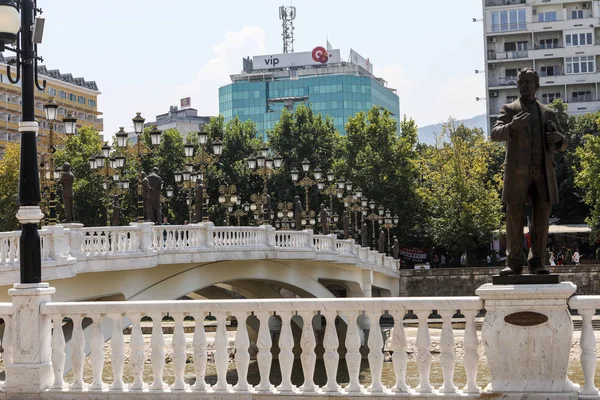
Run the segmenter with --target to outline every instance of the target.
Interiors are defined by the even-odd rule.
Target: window
[[[545,22],[556,21],[557,19],[557,12],[555,11],[551,11],[553,12],[548,12],[538,13],[538,22]]]
[[[505,42],[504,47],[505,52],[525,51],[528,50],[528,42],[526,41],[522,41],[518,42]]]
[[[76,102],[77,100],[77,96],[75,94],[69,93],[68,96],[69,101]]]
[[[88,99],[88,106],[92,107],[96,107],[96,101],[92,99]]]
[[[86,98],[82,96],[78,96],[77,99],[78,103],[83,104],[85,105],[86,103]]]
[[[51,96],[56,96],[56,92],[57,92],[55,88],[50,87],[48,90],[48,94]]]
[[[557,66],[542,66],[540,76],[544,77],[551,76],[555,76],[559,74],[559,67]]]
[[[591,91],[578,91],[576,92],[572,92],[571,101],[574,102],[592,101],[592,96]]]
[[[591,73],[595,72],[595,63],[594,56],[581,56],[577,57],[566,57],[566,73],[569,74],[587,73]]]
[[[67,95],[66,97],[66,92],[62,90],[60,90],[59,93],[59,98],[66,99]]]
[[[541,39],[539,43],[541,43],[539,45],[540,49],[546,49],[557,48],[559,47],[558,42],[558,38],[554,38],[556,39]]]
[[[518,96],[507,96],[506,98],[506,102],[509,103],[511,103],[517,100]]]
[[[571,34],[565,34],[565,42],[566,46],[576,46],[593,45],[592,33],[575,33]]]
[[[559,93],[548,93],[546,94],[542,94],[542,103],[544,104],[548,104],[552,102],[557,99],[559,99],[561,98],[561,94]]]
[[[526,13],[525,8],[521,8],[523,9],[519,9],[496,11],[492,12],[492,31],[495,32],[505,31],[520,30],[526,30]]]
[[[505,72],[505,76],[508,77],[506,78],[511,77],[516,79],[518,75],[518,71],[515,67],[514,69],[506,69]]]
[[[572,10],[571,13],[571,19],[580,19],[584,18],[583,11],[584,10]]]

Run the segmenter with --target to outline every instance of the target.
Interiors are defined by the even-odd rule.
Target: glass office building
[[[359,66],[348,63],[292,70],[288,69],[277,71],[247,73],[232,76],[232,83],[219,89],[219,111],[227,122],[236,116],[244,121],[250,119],[256,123],[258,134],[264,136],[266,132],[272,130],[279,119],[283,107],[292,110],[300,104],[305,104],[313,109],[315,113],[331,116],[337,129],[341,134],[345,134],[344,126],[350,116],[354,116],[358,111],[367,111],[374,105],[382,106],[391,112],[397,122],[399,118],[399,98],[394,90],[387,88],[384,81],[375,77],[367,70]]]

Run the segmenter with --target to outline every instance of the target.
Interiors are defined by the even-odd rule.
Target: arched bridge
[[[217,227],[208,222],[181,226],[144,223],[121,227],[83,227],[80,223],[44,227],[40,232],[42,251],[42,279],[57,288],[59,300],[169,300],[182,298],[203,299],[235,298],[241,296],[248,298],[308,297],[356,297],[397,296],[399,289],[399,274],[397,260],[355,244],[353,240],[339,240],[333,235],[316,235],[311,231],[277,231],[269,225],[257,227]],[[19,278],[19,231],[0,233],[0,285],[7,289]],[[0,289],[0,301],[8,301],[7,290]]]

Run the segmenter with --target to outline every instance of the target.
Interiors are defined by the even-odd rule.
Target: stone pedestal
[[[7,367],[7,384],[9,393],[37,394],[46,389],[51,385],[53,378],[53,372],[51,362],[51,321],[49,317],[40,314],[40,305],[51,300],[51,295],[56,292],[54,288],[50,288],[48,283],[40,283],[38,284],[15,284],[13,289],[9,289],[9,294],[12,298],[13,308],[13,315],[11,319],[11,343],[13,352],[12,361]]]
[[[559,284],[545,285],[498,285],[486,284],[477,289],[476,293],[484,302],[486,314],[482,330],[482,339],[488,364],[490,369],[492,382],[485,388],[485,393],[503,399],[558,399],[565,400],[578,398],[578,387],[568,379],[567,372],[573,332],[572,320],[567,308],[567,299],[576,291],[576,286],[568,281]]]

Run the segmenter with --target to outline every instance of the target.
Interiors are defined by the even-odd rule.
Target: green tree
[[[486,141],[482,129],[470,129],[461,124],[457,125],[456,121],[451,119],[444,125],[440,139],[435,147],[426,148],[422,155],[422,163],[424,171],[423,182],[418,192],[425,202],[425,218],[427,229],[435,245],[442,246],[451,251],[467,252],[487,242],[492,232],[500,227],[502,208],[499,195],[500,176],[489,177],[489,167],[493,152],[491,143]]]
[[[7,143],[5,149],[4,156],[0,161],[0,231],[10,231],[15,230],[20,226],[16,216],[18,209],[17,199],[19,178],[20,158],[20,143]]]
[[[590,236],[590,241],[594,242],[600,239],[600,182],[598,179],[600,172],[600,136],[591,134],[583,136],[583,145],[575,150],[579,165],[579,169],[575,173],[575,185],[584,191],[584,200],[586,204],[590,206],[590,214],[585,220],[592,229],[592,233]]]
[[[582,146],[583,137],[589,134],[594,135],[598,135],[598,126],[597,121],[600,117],[600,113],[591,113],[575,117],[567,113],[567,104],[560,100],[556,100],[549,106],[556,111],[558,119],[562,129],[565,133],[569,143],[569,148],[564,152],[557,153],[554,158],[555,163],[559,194],[559,203],[553,206],[552,212],[552,216],[559,219],[559,223],[563,224],[576,223],[584,223],[585,219],[589,214],[589,207],[583,200],[583,194],[578,189],[575,184],[575,174],[580,168],[579,162],[575,150]]]
[[[304,191],[299,187],[295,185],[291,178],[291,173],[293,169],[301,170],[301,164],[303,160],[308,160],[312,171],[318,167],[325,173],[331,169],[335,161],[340,155],[341,136],[335,128],[332,118],[328,116],[324,117],[320,114],[315,114],[312,109],[300,104],[292,114],[286,109],[282,110],[280,119],[269,136],[269,143],[272,149],[283,157],[283,164],[278,174],[274,175],[269,185],[271,197],[280,201],[292,201],[295,195],[299,195],[304,204]],[[324,199],[318,194],[316,186],[312,186],[310,193],[309,202],[312,210],[317,210],[319,205]],[[300,178],[304,177],[302,172]]]
[[[65,146],[55,152],[55,165],[60,166],[65,162],[69,162],[76,179],[73,186],[75,194],[73,207],[75,219],[87,226],[103,226],[106,222],[106,194],[102,185],[103,177],[90,169],[89,158],[101,153],[102,139],[98,131],[91,127],[85,126],[78,129],[77,135],[69,135],[65,142]],[[59,219],[63,217],[61,204],[56,208]],[[59,198],[63,197],[58,189]]]
[[[375,105],[368,113],[360,112],[349,119],[345,127],[347,136],[343,142],[342,158],[336,163],[336,171],[339,175],[351,180],[355,186],[363,189],[363,196],[375,201],[378,206],[382,206],[399,216],[399,225],[394,232],[402,242],[406,243],[408,236],[414,231],[420,204],[416,192],[419,173],[417,142],[417,127],[415,122],[405,116],[400,123],[400,134],[398,134],[396,121],[388,111]]]

